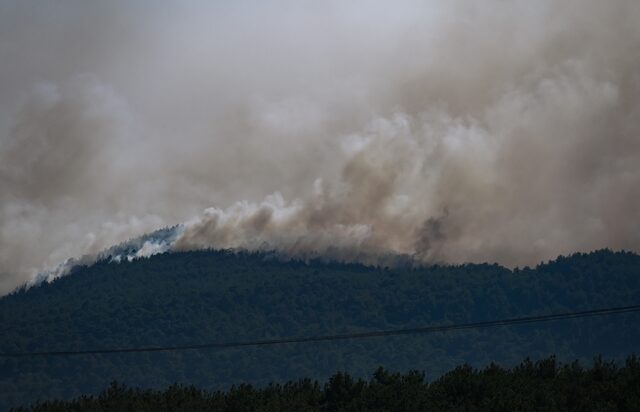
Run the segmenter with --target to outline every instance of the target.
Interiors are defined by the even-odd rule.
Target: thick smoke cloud
[[[110,246],[165,226],[181,225],[161,244],[141,240],[138,257],[164,250],[213,247],[273,250],[300,257],[319,256],[376,263],[392,254],[405,254],[420,262],[496,261],[508,265],[534,264],[561,254],[604,247],[640,250],[640,5],[634,1],[395,2],[384,5],[367,2],[53,2],[48,6],[24,0],[0,4],[0,293],[6,293],[44,270],[54,270],[67,259],[94,256]]]

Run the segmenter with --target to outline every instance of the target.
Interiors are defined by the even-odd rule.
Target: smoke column
[[[72,258],[92,259],[111,246],[163,227],[179,225],[164,243],[145,242],[136,255],[211,247],[275,250],[287,256],[331,258],[372,263],[390,254],[408,254],[419,262],[495,261],[511,266],[537,263],[561,254],[607,247],[640,251],[640,24],[640,3],[633,1],[475,1],[325,2],[77,1],[41,2],[7,0],[0,3],[0,291],[5,293]]]

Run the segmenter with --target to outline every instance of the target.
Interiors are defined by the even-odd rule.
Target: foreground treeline
[[[84,396],[68,401],[50,401],[38,403],[28,408],[20,408],[15,411],[266,411],[420,411],[459,410],[524,411],[534,410],[619,411],[640,411],[640,360],[633,355],[621,366],[597,358],[590,367],[585,368],[578,362],[561,365],[552,357],[536,362],[526,360],[510,370],[493,364],[479,371],[467,365],[458,367],[432,382],[427,381],[424,374],[416,371],[403,374],[391,373],[379,367],[370,380],[355,379],[348,374],[336,373],[323,385],[314,380],[307,379],[257,388],[245,384],[233,387],[227,391],[208,391],[189,386],[174,385],[163,391],[135,389],[114,383],[98,396]]]

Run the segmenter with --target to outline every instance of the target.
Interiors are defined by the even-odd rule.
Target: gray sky
[[[508,265],[534,264],[561,254],[604,247],[640,249],[640,3],[633,1],[397,1],[391,2],[209,1],[1,1],[0,9],[0,293],[6,293],[39,272],[72,257],[93,254],[113,244],[163,226],[189,222],[174,248],[222,247],[273,248],[298,256],[322,254],[344,259],[371,261],[387,252],[412,254],[426,262],[496,261]]]

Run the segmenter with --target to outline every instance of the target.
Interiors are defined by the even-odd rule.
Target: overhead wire
[[[213,349],[223,349],[304,343],[334,341],[369,338],[447,332],[459,330],[484,328],[546,322],[553,321],[640,312],[640,305],[628,306],[551,314],[530,316],[488,321],[407,328],[326,335],[306,336],[299,336],[270,339],[222,342],[169,346],[159,346],[112,348],[81,350],[63,350],[20,352],[0,352],[0,358],[50,357],[76,356],[152,352],[160,352]]]

